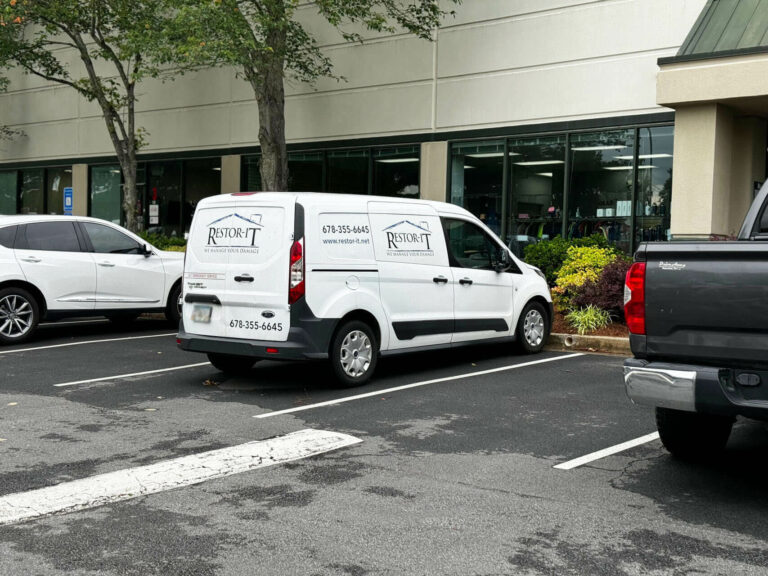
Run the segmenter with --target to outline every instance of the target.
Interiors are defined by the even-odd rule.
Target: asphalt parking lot
[[[34,342],[0,349],[0,522],[5,498],[24,494],[32,516],[0,526],[0,575],[94,574],[163,575],[284,574],[330,575],[419,574],[449,575],[535,574],[768,574],[768,500],[765,489],[768,435],[762,424],[738,422],[725,455],[704,464],[685,464],[670,457],[655,438],[652,410],[630,405],[621,386],[621,356],[551,352],[521,357],[498,345],[383,359],[373,383],[360,389],[338,390],[324,364],[259,362],[248,377],[224,377],[201,356],[177,350],[173,326],[145,317],[123,331],[104,321],[42,326]],[[95,495],[82,510],[69,511],[59,496],[44,504],[38,490],[59,484],[65,491],[91,481],[100,490],[128,471],[160,477],[156,467],[207,454],[219,455],[224,471],[194,483],[175,467],[162,472],[171,479],[154,493],[137,497],[128,489],[106,504]],[[353,439],[347,445],[282,460],[274,443],[297,434],[337,434]],[[245,446],[270,447],[258,466],[233,474],[236,457],[227,451]],[[638,445],[622,450],[621,445],[634,439]]]

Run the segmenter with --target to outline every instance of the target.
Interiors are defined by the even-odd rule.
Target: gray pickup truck
[[[625,309],[633,357],[624,362],[624,380],[627,393],[634,403],[656,407],[657,429],[664,445],[674,456],[693,459],[704,458],[724,448],[737,416],[768,421],[768,184],[761,189],[749,211],[736,241],[648,243],[639,247],[625,285]]]

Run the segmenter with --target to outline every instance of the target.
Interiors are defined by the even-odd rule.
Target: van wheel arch
[[[34,285],[24,281],[18,280],[12,280],[0,284],[0,290],[7,288],[20,288],[27,291],[35,298],[38,308],[40,319],[43,320],[47,314],[47,308],[46,301],[41,291],[36,287]]]
[[[363,322],[370,326],[374,333],[378,347],[381,345],[381,330],[378,322],[374,316],[369,312],[362,310],[356,310],[348,313],[338,320],[333,330],[329,345],[333,342],[340,328],[348,322],[355,320],[358,320]]]

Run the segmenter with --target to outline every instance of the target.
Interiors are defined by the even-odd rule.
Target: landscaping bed
[[[626,324],[621,323],[613,323],[588,333],[588,335],[598,336],[621,337],[627,338],[629,334]],[[552,328],[552,334],[577,334],[578,330],[566,321],[564,315],[560,312],[556,310]]]

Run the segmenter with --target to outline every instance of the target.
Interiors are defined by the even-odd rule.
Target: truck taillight
[[[289,304],[293,304],[305,294],[305,275],[303,247],[303,238],[293,242],[290,252],[289,285]]]
[[[645,320],[645,281],[646,263],[642,262],[636,262],[630,268],[626,277],[624,291],[624,305],[625,317],[628,329],[632,334],[645,335],[646,331]]]

